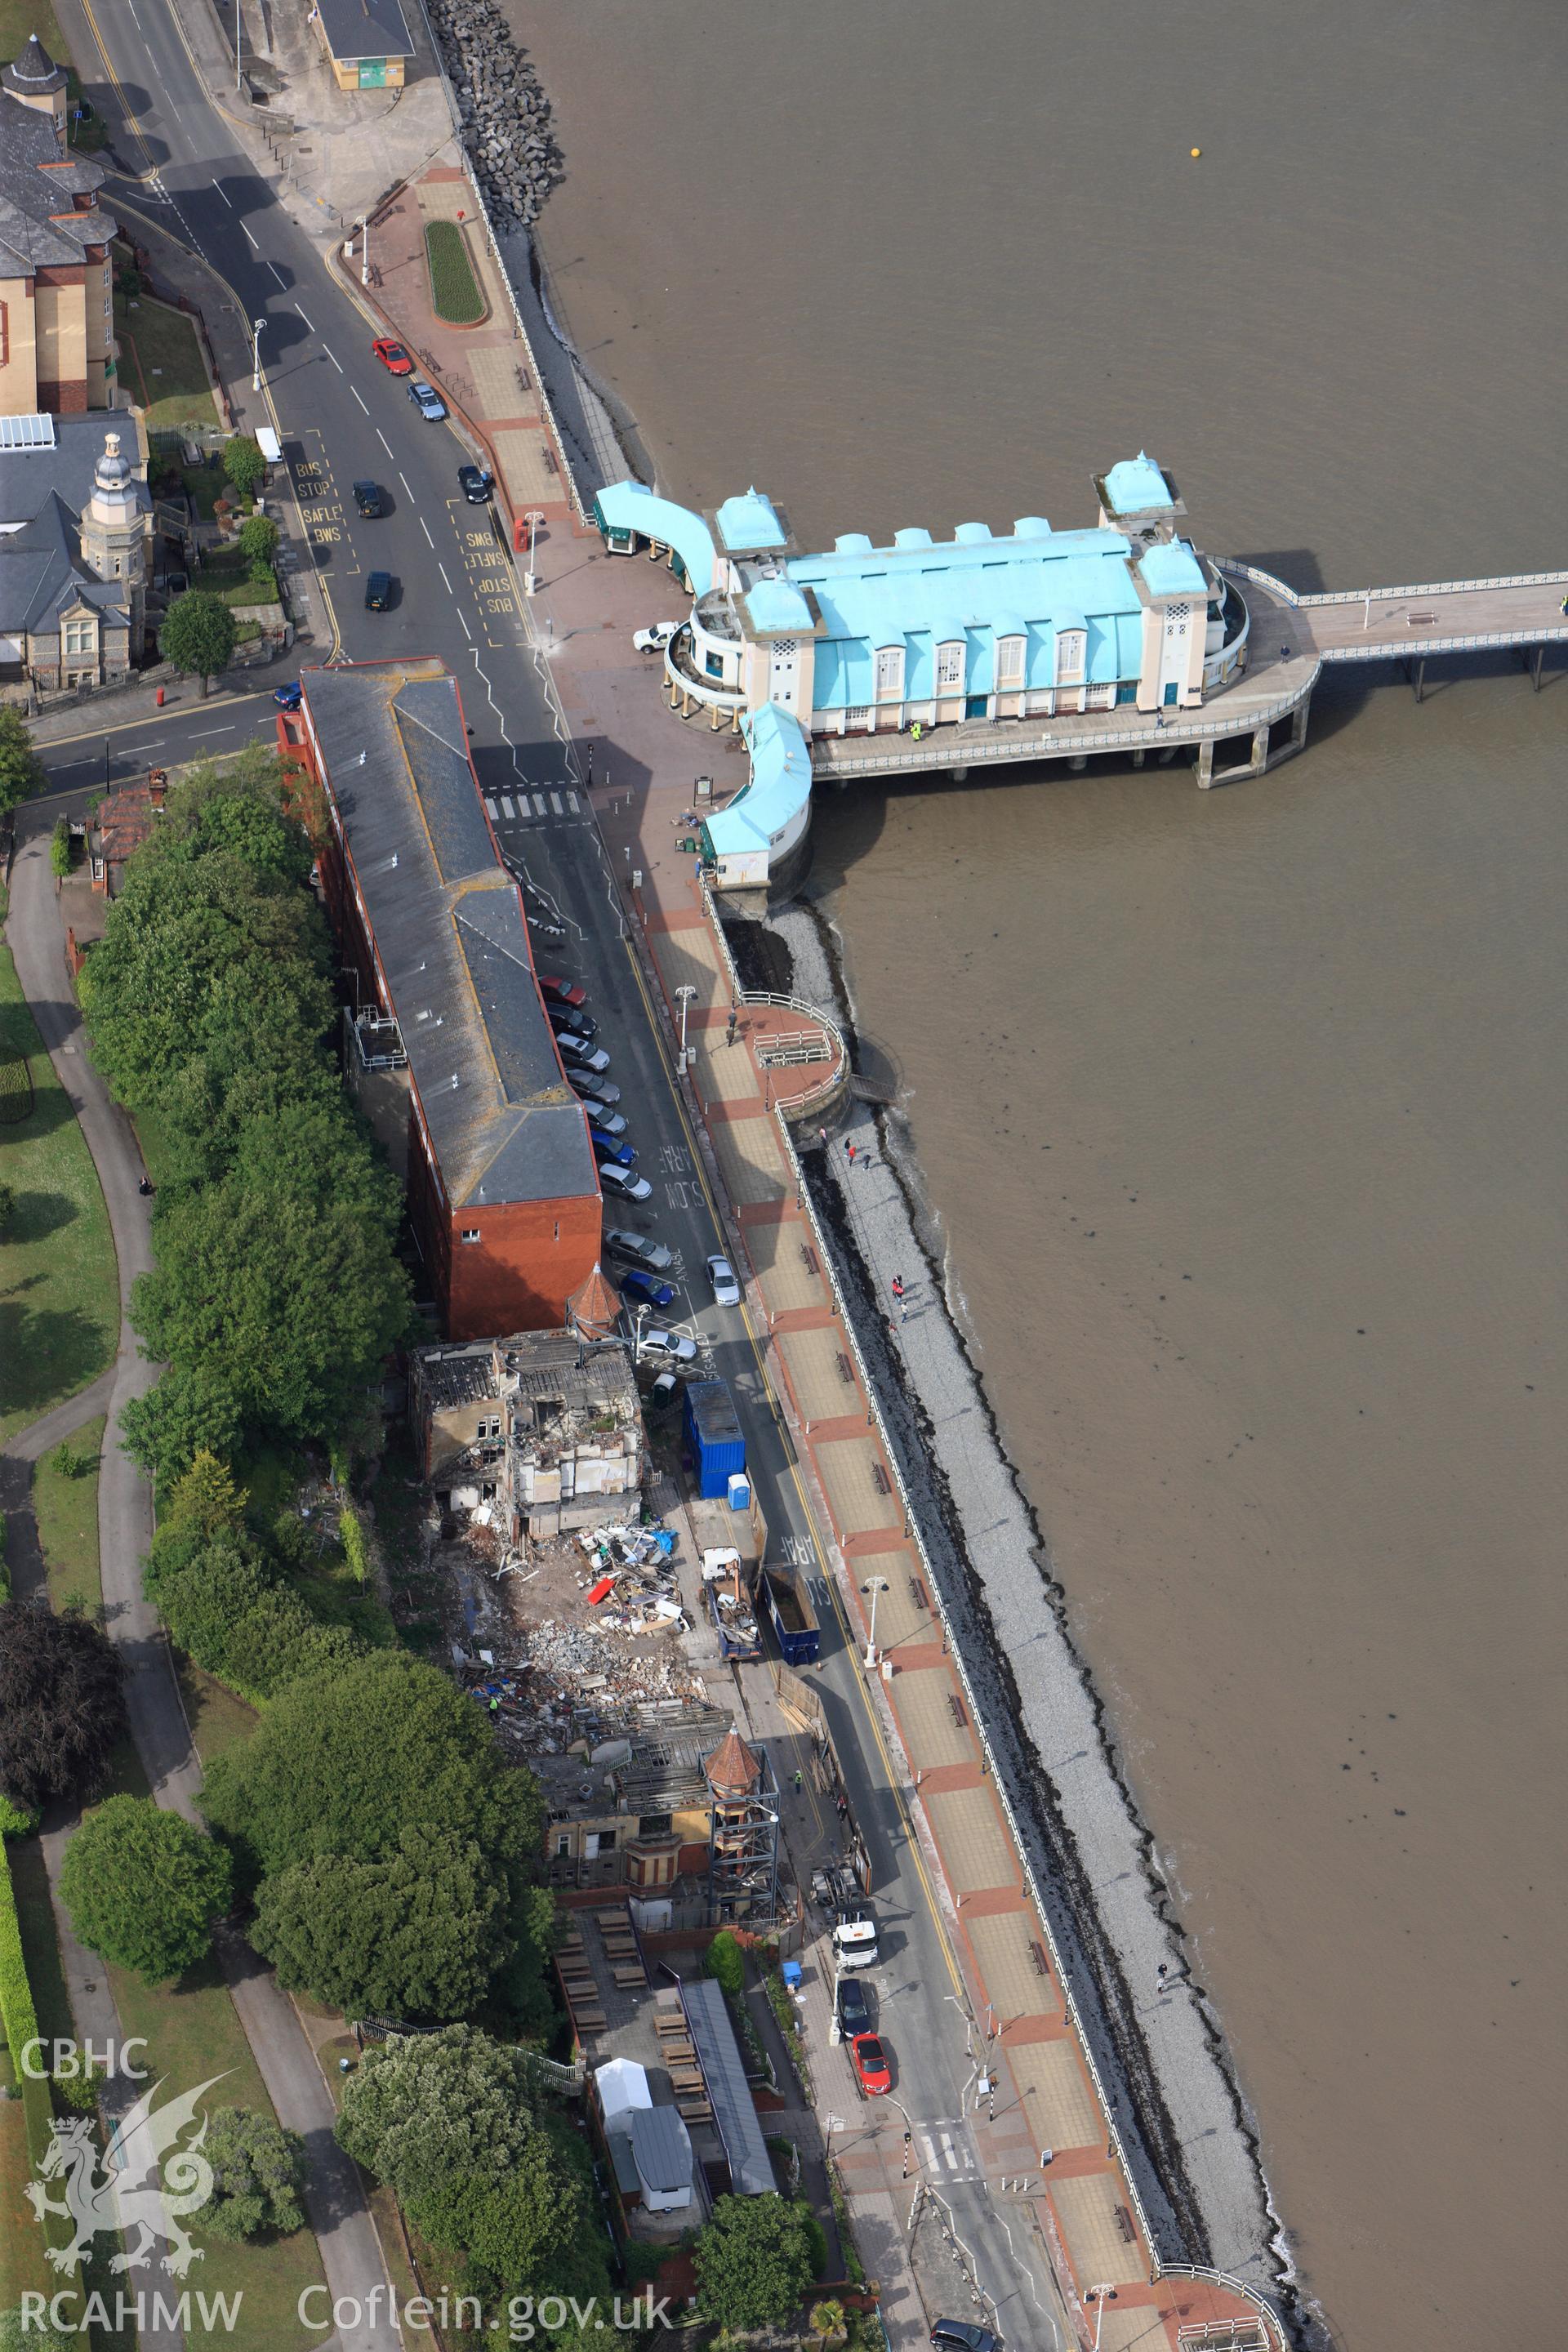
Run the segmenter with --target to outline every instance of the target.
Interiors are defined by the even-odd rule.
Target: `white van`
[[[832,1941],[837,1966],[842,1970],[865,1969],[875,1966],[879,1957],[876,1922],[869,1913],[862,1911],[841,1921],[833,1930]]]

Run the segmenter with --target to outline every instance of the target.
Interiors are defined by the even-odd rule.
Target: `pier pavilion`
[[[813,782],[944,770],[962,779],[973,765],[1065,759],[1079,769],[1097,752],[1167,763],[1190,755],[1201,786],[1258,775],[1303,747],[1312,691],[1324,661],[1403,659],[1420,699],[1426,657],[1439,652],[1533,646],[1536,686],[1545,645],[1568,639],[1563,572],[1302,597],[1257,568],[1201,554],[1184,531],[1185,509],[1169,475],[1142,453],[1096,478],[1098,524],[1058,532],[1044,517],[1023,516],[1005,533],[965,522],[948,541],[910,528],[881,548],[859,533],[840,537],[829,553],[799,553],[779,509],[754,488],[702,515],[628,480],[601,490],[593,512],[612,552],[665,562],[691,594],[690,611],[664,652],[664,692],[683,719],[742,736],[751,757],[748,784],[705,824],[705,846],[718,887],[752,888],[785,878],[805,849]]]

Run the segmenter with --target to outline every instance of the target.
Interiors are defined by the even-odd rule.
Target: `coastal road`
[[[342,650],[351,659],[419,654],[442,656],[460,683],[477,769],[504,850],[529,887],[537,961],[584,982],[654,1200],[624,1221],[652,1227],[681,1255],[684,1319],[737,1395],[759,1496],[778,1543],[805,1562],[820,1557],[788,1436],[770,1401],[749,1326],[740,1311],[714,1309],[700,1278],[705,1255],[726,1246],[626,931],[605,847],[567,764],[565,739],[529,641],[511,569],[484,510],[461,501],[455,468],[469,453],[447,426],[427,425],[368,351],[373,331],[211,106],[168,0],[107,9],[90,0],[58,0],[88,94],[108,120],[117,154],[144,176],[122,192],[220,272],[245,318],[262,320],[262,362],[316,565]],[[878,1974],[881,2019],[899,2061],[899,2095],[942,2169],[943,2193],[963,2201],[963,2230],[1015,2343],[1040,2340],[1037,2260],[1027,2290],[980,2172],[963,2107],[972,2076],[961,1990],[916,1845],[848,1647],[831,1625],[819,1685],[851,1796],[868,1843],[887,1956]],[[271,729],[270,694],[163,714],[110,750],[117,773],[229,748]],[[97,783],[89,745],[55,743],[44,756],[56,788]],[[363,609],[363,577],[374,567],[398,575],[401,598],[384,615]],[[355,514],[351,484],[375,479],[389,510],[372,523]]]

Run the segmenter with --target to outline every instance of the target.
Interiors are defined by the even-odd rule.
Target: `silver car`
[[[654,1356],[682,1363],[695,1361],[699,1352],[695,1341],[686,1335],[661,1328],[649,1328],[642,1333],[639,1350],[643,1356]]]
[[[733,1307],[741,1304],[742,1291],[730,1262],[723,1255],[716,1255],[706,1259],[706,1270],[711,1287],[715,1305],[721,1307]]]

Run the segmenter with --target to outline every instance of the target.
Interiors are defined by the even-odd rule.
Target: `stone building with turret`
[[[117,228],[96,197],[106,175],[101,165],[69,150],[67,141],[67,78],[35,35],[16,60],[0,70],[0,415],[67,414],[113,405],[116,373],[110,248]]]
[[[94,689],[121,682],[142,657],[152,518],[144,445],[134,415],[37,414],[0,416],[0,698],[36,704],[57,693]]]

